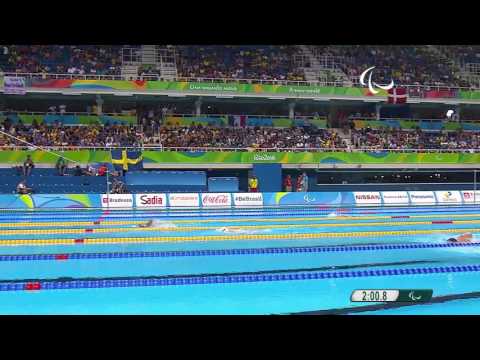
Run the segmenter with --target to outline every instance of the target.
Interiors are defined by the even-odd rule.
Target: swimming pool
[[[348,208],[341,209],[311,208],[159,211],[52,210],[0,212],[0,314],[289,314],[302,313],[371,314],[480,314],[480,244],[446,244],[444,239],[469,231],[480,241],[480,209],[476,206],[436,207]],[[380,304],[350,303],[350,293],[357,289],[398,289],[434,289],[432,304]],[[160,228],[138,228],[149,219],[159,219]]]

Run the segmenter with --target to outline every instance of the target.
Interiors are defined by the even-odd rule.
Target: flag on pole
[[[394,87],[396,88],[389,89],[388,92],[388,103],[393,104],[405,104],[407,100],[407,93],[406,88],[400,88]]]
[[[230,115],[228,119],[229,121],[229,126],[238,127],[245,127],[247,123],[248,116],[246,115]]]
[[[124,170],[138,170],[143,169],[143,156],[141,151],[112,150],[111,153],[112,160],[112,164],[122,168]]]

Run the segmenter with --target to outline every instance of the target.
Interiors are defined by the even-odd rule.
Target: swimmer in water
[[[453,243],[468,243],[472,242],[473,238],[473,235],[470,233],[466,233],[454,238],[450,238],[446,241],[448,242]]]
[[[251,229],[247,229],[239,227],[222,227],[216,230],[219,231],[226,233],[236,233],[253,234],[261,232],[270,232],[270,229],[259,230]]]
[[[176,226],[174,224],[162,221],[158,219],[151,219],[144,223],[138,224],[138,227],[143,228],[175,228]]]
[[[142,228],[146,228],[153,227],[153,220],[150,220],[145,223],[139,224],[138,223],[138,227]]]
[[[240,228],[236,227],[223,227],[217,230],[227,233],[244,232],[244,230]]]

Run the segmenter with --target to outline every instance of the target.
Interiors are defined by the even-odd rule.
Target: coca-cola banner
[[[166,198],[166,194],[136,194],[135,197],[135,203],[137,208],[165,208],[167,202]]]
[[[231,194],[229,193],[205,193],[201,195],[202,206],[205,207],[231,207]]]
[[[238,207],[263,206],[263,194],[261,193],[234,193],[233,195],[234,207]]]
[[[180,193],[178,194],[170,194],[168,195],[169,201],[169,206],[172,207],[199,207],[199,194],[197,193]]]

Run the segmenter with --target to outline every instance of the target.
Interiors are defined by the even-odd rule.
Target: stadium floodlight
[[[222,95],[220,96],[215,96],[216,98],[223,99],[233,99],[234,97],[235,96]]]
[[[286,98],[284,97],[270,97],[267,99],[274,100],[286,100]]]
[[[119,93],[115,92],[114,95],[117,96],[133,96],[133,93],[127,92],[121,92],[123,93],[117,92]]]

